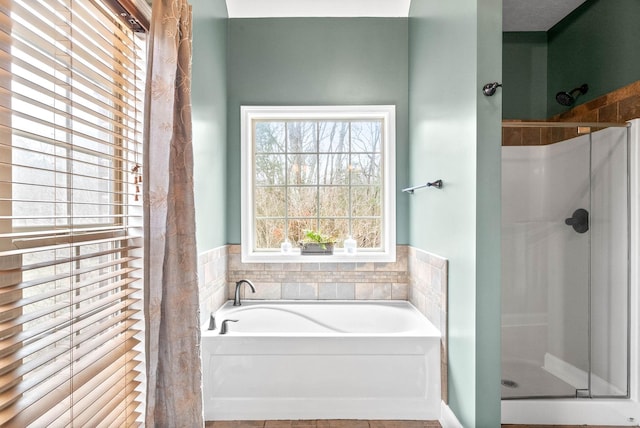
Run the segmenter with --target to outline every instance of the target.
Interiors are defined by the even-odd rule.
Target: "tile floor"
[[[442,428],[438,421],[402,421],[380,420],[280,420],[274,421],[270,420],[268,421],[211,421],[205,423],[205,428]]]
[[[521,425],[503,424],[501,428],[625,428],[621,426],[614,426],[592,425],[534,425]]]
[[[205,428],[441,428],[441,425],[436,421],[410,421],[350,420],[279,420],[277,421],[211,421],[205,423]],[[538,425],[519,425],[503,424],[501,428],[621,428],[623,427],[605,426],[590,426],[584,425],[580,426]]]

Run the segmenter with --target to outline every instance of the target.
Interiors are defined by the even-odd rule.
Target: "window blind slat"
[[[53,298],[65,295],[72,291],[79,291],[85,288],[114,278],[118,278],[136,271],[136,268],[123,268],[118,270],[94,277],[89,280],[75,283],[70,290],[65,287],[60,287],[47,291],[42,291],[32,296],[20,299],[8,304],[0,305],[0,311],[9,311],[16,308],[20,308]],[[84,274],[98,272],[105,268],[88,268],[83,271]],[[72,271],[61,279],[67,279],[72,276],[80,275],[82,274]],[[120,263],[112,263],[112,265],[119,265]]]
[[[90,426],[98,428],[103,427],[123,427],[134,428],[142,425],[136,421],[141,415],[134,411],[136,410],[134,403],[141,394],[139,387],[137,389],[132,391],[120,401],[123,403],[128,403],[123,409],[122,406],[115,408],[108,414],[104,416],[96,414],[93,418],[89,420],[85,426]]]
[[[127,328],[132,326],[135,322],[122,323],[116,328],[110,330],[92,340],[85,342],[86,346],[64,353],[62,357],[58,357],[55,362],[50,363],[22,379],[20,383],[13,388],[0,394],[0,409],[6,408],[6,403],[12,403],[16,401],[29,402],[43,399],[69,380],[77,378],[76,370],[94,369],[93,365],[110,353],[114,358],[123,354],[119,346],[113,349],[114,345],[122,343],[127,334]],[[30,392],[26,401],[22,398],[26,392]]]
[[[63,133],[73,135],[73,138],[80,138],[86,141],[100,144],[105,142],[98,138],[77,130],[73,130],[65,126],[53,124],[44,119],[13,110],[6,109],[5,107],[0,106],[0,115],[6,114],[10,114],[15,118],[23,119],[29,121],[29,126],[44,126],[51,129],[53,132],[58,131]],[[14,127],[18,131],[28,132],[27,128]],[[81,147],[78,147],[79,150]]]
[[[37,263],[24,264],[20,270],[23,272],[44,267],[49,267],[81,260],[108,255],[121,252],[127,252],[139,248],[135,246],[124,246],[120,247],[111,247],[107,250],[93,253],[86,253],[81,255],[65,258],[58,258],[54,260],[50,260]],[[139,259],[135,257],[125,257],[120,259],[124,262],[128,262]]]
[[[97,45],[108,45],[112,47],[114,52],[119,55],[136,56],[140,53],[134,49],[134,41],[122,29],[120,22],[115,22],[112,18],[111,13],[103,14],[97,14],[92,10],[82,7],[73,8],[69,9],[66,3],[69,0],[38,0],[42,3],[57,2],[73,16],[73,22],[74,28],[82,30],[86,33],[95,32],[94,39],[98,40]]]
[[[94,426],[98,425],[91,420],[95,417],[106,418],[113,412],[119,409],[118,413],[122,413],[126,406],[124,399],[134,393],[140,382],[135,382],[135,372],[132,373],[132,369],[135,368],[135,364],[129,364],[120,370],[128,374],[124,375],[120,371],[110,374],[107,372],[102,373],[102,376],[94,378],[92,382],[88,383],[77,391],[82,397],[78,402],[75,411],[73,419],[67,426],[71,427],[79,427]],[[102,397],[108,397],[107,401]]]
[[[131,94],[121,94],[116,98],[112,93],[97,99],[91,97],[92,86],[73,89],[64,94],[58,94],[30,79],[34,77],[42,77],[50,79],[45,84],[61,84],[66,82],[57,75],[52,75],[35,65],[17,58],[12,63],[0,68],[1,73],[12,73],[7,69],[10,67],[19,71],[26,76],[14,80],[11,87],[4,85],[0,86],[4,91],[13,93],[21,96],[20,102],[33,103],[38,99],[55,100],[57,105],[73,107],[76,113],[81,112],[85,115],[103,119],[104,122],[122,126],[126,126],[128,122],[132,122],[134,118],[129,117],[129,112],[136,111],[135,106],[129,105],[137,99]],[[113,116],[107,116],[105,111],[101,111],[96,108],[106,110],[114,116],[121,119],[123,123],[113,123]],[[124,88],[130,92],[136,88],[129,85]],[[61,76],[68,80],[69,76]],[[39,108],[50,107],[46,105]]]
[[[121,326],[132,326],[136,321],[127,321],[127,319],[132,317],[137,311],[131,311],[120,314],[119,316],[110,318],[107,322],[102,322],[88,332],[81,334],[76,333],[81,330],[74,326],[71,330],[58,332],[52,337],[47,337],[29,349],[30,353],[23,355],[17,355],[15,360],[19,360],[31,356],[31,351],[36,350],[40,351],[49,348],[46,355],[34,358],[30,358],[28,362],[23,362],[19,368],[0,377],[3,383],[10,383],[16,380],[20,380],[22,377],[31,373],[30,381],[35,383],[44,380],[52,374],[44,370],[40,372],[35,371],[43,367],[49,368],[53,366],[47,364],[50,360],[63,356],[68,353],[66,349],[53,345],[66,339],[70,339],[72,334],[76,334],[72,339],[74,346],[82,345],[90,340],[96,343],[97,333],[101,333],[101,329],[106,329],[118,324]],[[11,360],[8,357],[2,360]],[[105,340],[109,337],[103,336]]]
[[[82,100],[107,110],[112,114],[122,117],[127,120],[132,120],[127,115],[112,106],[117,106],[126,112],[134,111],[138,114],[142,113],[135,108],[142,102],[139,93],[143,90],[140,80],[131,80],[118,83],[128,91],[115,94],[105,90],[104,85],[98,85],[93,81],[81,75],[73,74],[74,79],[81,83],[82,87],[69,88],[69,94],[80,96]],[[40,63],[42,68],[16,57],[11,59],[14,64],[37,76],[42,77],[44,81],[61,86],[68,83],[61,78],[71,78],[71,71],[60,70],[54,75],[47,72],[44,67],[55,69],[57,64],[54,59],[35,49],[31,45],[15,39],[11,40],[10,35],[0,29],[0,51],[3,57],[11,57],[11,49],[17,49]],[[126,64],[117,64],[116,67],[131,66]],[[66,95],[60,95],[59,99],[68,99]],[[12,72],[4,65],[5,72]],[[9,41],[13,42],[13,47],[8,45]],[[111,104],[106,104],[103,100],[108,100]],[[94,98],[97,93],[100,98]],[[5,59],[2,64],[8,63]],[[6,86],[7,91],[12,89]],[[0,27],[2,26],[0,19]]]
[[[61,61],[66,56],[70,62],[62,65],[69,70],[73,70],[73,74],[81,74],[86,78],[98,83],[105,87],[112,87],[114,82],[119,86],[126,86],[129,81],[121,76],[129,74],[126,69],[119,70],[121,74],[113,71],[117,63],[113,63],[114,67],[111,69],[96,61],[92,54],[76,42],[78,36],[68,35],[63,39],[51,28],[50,24],[34,15],[19,7],[20,1],[13,4],[16,14],[23,12],[21,23],[30,23],[33,27],[26,27],[13,20],[12,34],[17,37],[33,45],[41,47],[55,57],[57,61]],[[127,94],[118,88],[112,88],[125,97]],[[96,69],[90,67],[81,60],[85,60]],[[51,39],[61,43],[54,44]],[[72,45],[72,51],[67,45]],[[49,40],[42,36],[49,36]],[[35,32],[34,27],[40,31]]]
[[[63,311],[73,306],[74,302],[68,301],[63,301],[47,307],[30,313],[27,315],[22,315],[16,318],[13,321],[25,323],[33,321],[47,315],[54,314],[59,311]],[[42,325],[42,330],[47,331],[65,322],[65,319],[58,320],[54,318],[56,320]],[[4,323],[0,324],[0,330],[2,333],[2,337],[6,337],[10,335],[11,323]],[[123,298],[135,292],[132,288],[118,292],[113,298]],[[76,310],[75,314],[79,316],[91,311],[92,305],[83,310],[81,309]],[[95,307],[108,303],[108,301],[99,300]],[[123,282],[130,284],[134,282],[134,279],[124,279]],[[33,332],[38,332],[39,331],[36,326]]]
[[[65,188],[61,186],[48,186],[41,184],[36,184],[20,182],[9,182],[4,180],[0,180],[0,185],[7,184],[19,186],[23,186],[33,193],[44,188],[59,190],[65,190]],[[139,193],[133,188],[127,191],[118,192],[109,190],[100,192],[98,190],[85,188],[77,188],[76,191],[83,192],[89,194],[98,193],[102,195],[107,195],[114,198],[119,195],[122,196],[132,196]],[[29,203],[38,202],[42,204],[63,204],[60,202],[52,199],[39,201],[35,200],[29,200],[21,198],[12,199],[6,198],[0,198],[0,202],[4,202]],[[115,201],[111,203],[101,203],[91,204],[88,202],[82,202],[74,201],[73,203],[78,206],[89,205],[119,207],[125,207],[129,206],[125,197],[122,201]],[[127,186],[130,184],[115,179],[111,184]],[[3,163],[0,163],[0,168],[4,167]],[[141,185],[140,181],[137,185]]]
[[[70,245],[73,246],[82,246],[90,240],[83,240],[81,236],[76,236],[72,235],[67,237],[67,239],[60,239],[63,243],[56,245],[48,245],[40,247],[36,245],[32,247],[27,245],[30,241],[25,240],[21,241],[15,241],[13,244],[21,249],[16,250],[0,251],[0,257],[5,257],[9,256],[20,255],[36,252],[48,251],[66,248]],[[90,244],[95,244],[108,243],[120,241],[125,241],[139,237],[135,235],[123,235],[102,239],[92,239]],[[22,241],[26,244],[21,245]]]
[[[14,239],[40,237],[63,236],[67,236],[73,233],[74,229],[68,228],[61,228],[57,229],[44,229],[37,231],[20,232],[4,233],[0,233],[0,238],[10,238]],[[82,232],[91,233],[109,231],[113,229],[111,226],[104,226],[102,227],[88,227]],[[48,201],[28,201],[41,204],[50,202]],[[4,200],[0,197],[0,203]]]
[[[45,334],[50,334],[53,328],[61,328],[65,326],[56,321],[55,323],[48,322],[43,324],[38,328],[30,329],[29,333],[21,336],[19,331],[10,339],[2,342],[8,346],[1,351],[4,356],[0,362],[0,373],[3,374],[14,368],[14,363],[21,360],[22,357],[30,355],[46,346],[47,342],[50,338],[40,338],[44,341],[35,345],[23,352],[21,348],[26,343],[32,343],[33,339]],[[135,318],[138,312],[130,312],[129,307],[137,303],[140,299],[130,298],[134,291],[130,290],[115,292],[113,301],[108,304],[112,306],[108,306],[115,312],[117,310],[126,311],[128,318]],[[101,320],[104,313],[109,314],[109,312],[95,312],[107,304],[107,302],[101,302],[89,305],[82,310],[73,314],[79,319],[85,320],[89,318],[99,320]],[[9,376],[5,379],[10,379],[13,377]],[[65,324],[70,324],[69,319]],[[83,325],[87,321],[82,321]]]
[[[120,406],[112,410],[111,413],[100,419],[96,417],[89,421],[87,426],[95,426],[96,428],[107,427],[105,428],[114,427],[123,427],[134,428],[140,426],[140,422],[136,423],[135,421],[139,418],[139,414],[132,414],[133,409],[131,405],[124,407]],[[135,390],[122,399],[123,404],[134,400],[141,394],[139,390]],[[96,425],[90,425],[94,423]]]
[[[106,49],[107,41],[102,36],[101,30],[102,24],[82,13],[82,8],[69,8],[65,1],[48,0],[39,4],[43,5],[49,5],[54,8],[56,3],[60,6],[55,15],[49,8],[38,8],[43,18],[49,21],[51,30],[49,34],[56,41],[60,37],[69,37],[69,43],[73,48],[67,52],[70,57],[88,58],[92,63],[99,64],[99,69],[108,72],[112,71],[108,64],[121,64],[125,62],[129,62],[129,58],[123,55],[123,50],[129,47],[121,42],[128,39],[116,38],[112,31],[110,36],[113,40],[110,45],[111,57]],[[56,22],[63,22],[62,26],[69,26],[66,32],[57,28]],[[119,76],[130,80],[134,75],[126,71]],[[86,24],[87,19],[91,20],[96,26],[91,27]],[[91,39],[83,35],[88,31],[93,33]],[[135,62],[130,62],[131,66],[135,66]],[[41,30],[41,26],[35,25]]]
[[[79,146],[73,146],[67,142],[50,138],[46,138],[20,129],[14,128],[5,129],[0,124],[0,131],[12,131],[15,136],[23,137],[33,143],[41,143],[49,145],[53,148],[67,148],[75,150],[77,153],[96,156],[108,160],[117,160],[124,163],[128,166],[136,165],[135,159],[137,152],[134,144],[134,149],[119,149],[118,145],[103,141],[102,146],[103,152],[99,152],[91,151]],[[22,154],[34,153],[38,153],[42,154],[42,151],[35,150],[30,150],[24,147],[17,146],[12,147],[0,141],[0,149],[10,149],[15,150]],[[42,166],[30,165],[22,163],[21,167],[28,167],[37,170],[50,171],[53,169]],[[72,157],[56,155],[48,155],[54,158],[62,160],[76,160]],[[122,156],[116,156],[105,150],[116,149]],[[131,140],[124,138],[119,142],[131,142]]]
[[[63,426],[138,425],[144,396],[141,345],[143,323],[141,267],[142,222],[141,187],[142,139],[146,43],[98,0],[0,0],[0,211],[0,414],[0,426]]]
[[[89,362],[92,370],[84,370],[86,365],[77,368],[77,376],[74,376],[73,380],[56,377],[51,378],[43,384],[39,390],[28,398],[24,396],[13,403],[14,408],[0,410],[0,425],[10,422],[16,426],[27,426],[36,421],[40,414],[50,409],[56,404],[68,399],[77,384],[83,384],[92,378],[95,373],[100,372],[123,354],[122,349],[118,348],[110,352],[106,352]],[[126,355],[132,360],[138,353],[129,353],[139,341],[131,338],[126,340],[125,345]]]
[[[116,95],[111,93],[105,92],[103,88],[85,79],[81,76],[73,75],[78,82],[84,85],[79,88],[71,88],[66,94],[60,95],[54,98],[61,100],[67,100],[66,103],[70,105],[72,95],[76,99],[93,105],[99,108],[103,111],[96,111],[97,118],[102,118],[105,111],[116,117],[122,118],[130,121],[133,119],[123,112],[134,112],[141,114],[137,109],[133,101],[140,101],[137,97],[120,94]],[[12,63],[37,77],[41,77],[46,83],[60,86],[66,84],[65,80],[71,77],[63,72],[54,76],[50,74],[30,63],[19,58],[14,58]],[[39,52],[33,50],[28,46],[15,42],[16,48],[21,48],[28,54],[36,59],[43,65],[54,67],[55,63],[46,57],[40,56]],[[128,91],[141,90],[141,88],[128,85]],[[100,95],[98,98],[91,98],[91,91]],[[10,73],[5,66],[4,70]],[[5,87],[6,91],[12,88]]]
[[[71,131],[77,125],[82,125],[87,128],[96,132],[105,134],[113,138],[122,138],[122,134],[111,129],[100,126],[100,122],[95,121],[95,116],[91,122],[78,116],[78,112],[72,113],[72,111],[77,110],[88,112],[89,109],[78,103],[63,104],[55,106],[21,94],[14,91],[12,101],[18,100],[25,104],[24,110],[34,108],[40,111],[54,114],[59,117],[67,119],[69,123],[68,129]],[[6,90],[2,89],[0,92],[0,106],[9,111],[12,107]],[[117,123],[117,125],[111,124],[120,129],[127,129],[127,122]],[[48,96],[48,94],[39,93],[41,94]],[[88,138],[87,133],[84,138]],[[130,131],[134,129],[129,128]]]
[[[8,372],[14,361],[19,360],[65,337],[64,334],[70,334],[63,332],[58,334],[57,330],[68,327],[67,325],[61,325],[59,321],[41,323],[38,328],[24,330],[8,338],[1,341],[0,354],[0,375]],[[136,313],[127,308],[138,301],[138,299],[133,299],[128,296],[134,293],[130,290],[118,292],[115,298],[110,302],[103,302],[86,306],[80,314],[76,314],[78,319],[83,320],[78,322],[78,326],[73,326],[74,332],[86,327],[88,323],[101,321],[105,314],[109,315],[118,311],[126,311],[127,317],[133,318]],[[96,312],[96,310],[106,305],[109,304],[108,308],[112,312]],[[68,320],[65,324],[69,324]]]

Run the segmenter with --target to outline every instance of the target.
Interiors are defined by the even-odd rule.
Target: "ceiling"
[[[411,0],[226,0],[229,17],[234,18],[279,17],[300,17],[304,16],[311,17],[317,16],[330,17],[351,17],[364,16],[393,17],[407,17]]]
[[[586,0],[503,0],[503,31],[547,31],[580,5]]]
[[[323,16],[328,17],[354,17],[358,16],[399,17],[408,17],[411,0],[226,0],[229,17],[236,18]],[[503,0],[503,31],[546,31],[586,0]],[[440,1],[453,1],[451,0],[436,0]]]

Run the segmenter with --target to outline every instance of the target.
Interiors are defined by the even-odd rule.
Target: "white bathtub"
[[[436,420],[440,419],[440,332],[408,302],[339,301],[335,302],[299,301],[244,301],[241,307],[233,307],[229,301],[215,314],[217,330],[203,328],[202,349],[204,388],[204,411],[206,420],[301,419],[405,419]],[[229,332],[222,336],[219,329],[226,318],[240,321],[228,324]]]

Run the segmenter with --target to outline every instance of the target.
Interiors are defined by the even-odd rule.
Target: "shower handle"
[[[565,219],[565,224],[573,227],[574,230],[578,233],[586,233],[589,229],[589,215],[588,211],[582,208],[578,208],[580,209],[575,210],[571,217]]]

